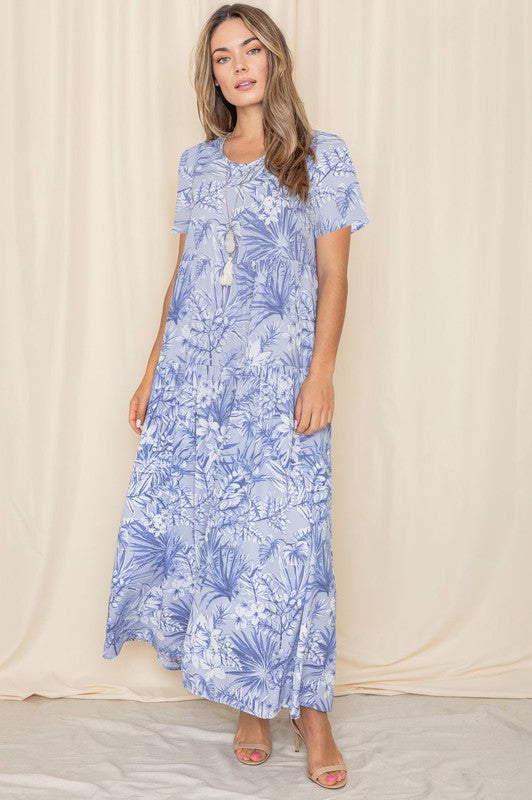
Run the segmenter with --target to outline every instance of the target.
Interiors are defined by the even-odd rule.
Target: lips
[[[256,81],[252,79],[241,79],[236,85],[235,83],[235,88],[238,88],[243,85],[253,85],[257,82]]]

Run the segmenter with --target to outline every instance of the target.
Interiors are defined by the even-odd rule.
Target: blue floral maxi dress
[[[330,132],[313,131],[317,163],[307,157],[312,192],[307,205],[290,195],[265,168],[264,157],[241,165],[228,159],[223,152],[224,137],[203,141],[185,150],[179,161],[177,199],[173,231],[188,234],[175,281],[160,354],[121,520],[110,592],[103,657],[115,658],[126,640],[151,642],[163,667],[182,670],[183,686],[194,694],[270,719],[284,706],[297,719],[302,704],[325,712],[332,709],[335,675],[335,586],[331,542],[331,424],[310,435],[294,432],[294,407],[312,358],[317,301],[316,238],[340,227],[362,228],[368,220],[355,169],[344,139]],[[228,225],[224,185],[229,174],[227,196],[237,240],[231,286],[219,282],[227,258],[224,243]]]

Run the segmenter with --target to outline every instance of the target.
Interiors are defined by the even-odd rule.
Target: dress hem
[[[187,674],[183,671],[182,666],[170,666],[162,660],[160,652],[149,637],[144,637],[140,635],[134,635],[121,639],[120,644],[106,644],[102,654],[103,658],[110,660],[119,656],[124,644],[129,641],[140,641],[150,644],[154,650],[159,663],[166,669],[173,671],[182,671],[182,685],[187,691],[196,696],[217,703],[227,706],[236,710],[243,711],[247,713],[253,714],[253,711],[243,705],[226,703],[211,696],[206,692],[201,692],[191,689],[188,680]],[[286,708],[289,714],[292,719],[299,719],[300,714],[296,716],[291,715],[289,704],[280,704],[278,708],[272,716],[268,717],[260,717],[266,719],[273,719],[279,714],[282,709]],[[307,707],[320,711],[324,709],[312,705],[302,704]],[[332,708],[325,712],[331,713]]]

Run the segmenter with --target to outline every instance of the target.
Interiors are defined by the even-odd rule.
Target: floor
[[[200,699],[171,702],[145,703],[123,700],[55,699],[33,696],[23,701],[3,701],[0,713],[0,797],[4,800],[126,800],[251,800],[296,800],[329,797],[333,790],[322,789],[307,778],[305,748],[296,754],[286,708],[271,723],[273,751],[267,763],[253,768],[238,763],[232,753],[232,743],[238,712],[227,706]],[[335,698],[330,720],[349,772],[347,786],[335,791],[334,797],[362,800],[532,800],[532,699],[449,698],[412,695],[352,695]]]

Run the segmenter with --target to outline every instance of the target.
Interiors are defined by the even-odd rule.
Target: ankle
[[[241,719],[258,721],[264,723],[269,723],[269,719],[265,718],[262,718],[241,710],[240,712],[239,710],[239,718]]]
[[[301,717],[306,718],[327,719],[328,717],[327,712],[322,711],[309,707],[301,705],[300,708],[300,713]]]
[[[308,708],[302,706],[300,710],[300,719],[306,727],[310,727],[321,730],[326,729],[330,729],[330,722],[327,713]]]
[[[269,739],[270,734],[269,719],[255,716],[246,712],[240,712],[237,724],[237,733],[239,732],[246,736],[246,730],[248,735],[252,735],[250,730],[260,731],[260,735],[258,732],[254,736],[261,736]]]

